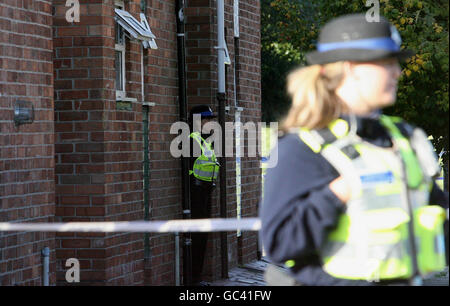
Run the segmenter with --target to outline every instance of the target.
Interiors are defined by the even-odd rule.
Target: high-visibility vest
[[[212,148],[211,144],[204,140],[201,136],[199,132],[190,133],[190,137],[194,139],[197,142],[201,149],[201,155],[196,159],[194,163],[193,168],[190,172],[196,178],[202,181],[206,181],[211,182],[216,180],[219,172],[219,165],[216,158],[214,151]]]
[[[408,138],[404,137],[396,125],[401,119],[381,115],[380,122],[388,130],[394,145],[391,149],[373,145],[357,136],[355,132],[350,132],[347,121],[340,119],[334,120],[327,129],[309,131],[301,128],[297,135],[316,153],[321,154],[351,185],[352,192],[351,199],[345,204],[345,212],[340,216],[336,227],[329,232],[327,239],[319,251],[324,271],[333,276],[339,278],[370,281],[374,280],[407,279],[419,274],[423,276],[434,271],[441,271],[445,266],[445,248],[443,230],[443,223],[445,219],[445,210],[438,206],[428,204],[432,183],[429,169],[421,162],[425,158],[418,158]],[[291,267],[295,265],[295,261],[288,260],[286,266]]]

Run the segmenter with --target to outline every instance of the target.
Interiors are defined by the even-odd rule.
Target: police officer
[[[297,69],[288,76],[287,88],[292,100],[292,106],[282,125],[283,136],[279,141],[277,166],[267,171],[260,214],[262,221],[261,238],[268,257],[275,265],[288,267],[287,283],[299,285],[344,285],[419,284],[424,275],[445,268],[445,255],[443,236],[444,208],[448,208],[448,194],[438,189],[433,178],[440,172],[433,148],[422,130],[397,118],[383,115],[380,110],[395,103],[398,79],[402,73],[398,61],[413,55],[411,51],[401,49],[401,37],[395,28],[384,17],[378,22],[367,22],[363,13],[339,17],[327,23],[321,31],[316,51],[306,54],[309,66]],[[269,285],[278,285],[271,281],[279,271],[272,266],[266,275]]]
[[[195,119],[200,119],[200,129],[207,123],[217,117],[208,105],[199,105],[192,108],[190,112],[191,126],[194,132],[190,134],[192,151],[190,164],[191,212],[191,217],[195,219],[211,217],[211,198],[219,172],[219,164],[215,155],[212,145],[205,140],[211,135],[203,134],[195,130],[194,125],[196,124]],[[202,285],[207,283],[202,280],[202,273],[208,237],[208,233],[192,233],[192,282]],[[194,156],[197,151],[198,156]]]

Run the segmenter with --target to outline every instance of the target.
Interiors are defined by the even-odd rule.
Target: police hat
[[[317,51],[307,53],[306,57],[308,64],[323,64],[341,61],[371,61],[394,57],[400,60],[404,60],[414,55],[413,51],[400,49],[402,41],[397,29],[384,18],[380,16],[380,21],[368,22],[365,14],[352,14],[342,16],[334,19],[327,23],[321,30],[317,47]]]
[[[192,119],[194,114],[198,114],[201,115],[201,118],[213,118],[217,117],[212,111],[210,107],[207,105],[197,105],[192,108],[190,112],[190,118]]]

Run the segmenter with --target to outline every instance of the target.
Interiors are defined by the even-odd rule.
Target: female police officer
[[[318,285],[420,284],[421,276],[445,267],[442,224],[446,213],[439,205],[448,207],[448,193],[444,194],[432,181],[439,169],[434,152],[423,131],[397,118],[382,115],[380,109],[393,104],[396,98],[397,82],[401,72],[398,61],[411,56],[412,52],[400,49],[401,39],[396,29],[383,18],[378,22],[368,23],[362,13],[338,17],[325,25],[320,34],[317,50],[306,55],[310,66],[298,69],[289,74],[287,88],[292,100],[292,106],[283,124],[284,136],[280,139],[278,149],[278,165],[267,172],[263,202],[260,211],[262,222],[261,238],[268,258],[275,263],[287,265],[290,275],[297,284]]]

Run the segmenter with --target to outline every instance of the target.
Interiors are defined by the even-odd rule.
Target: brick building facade
[[[80,21],[67,22],[67,0],[40,1],[28,0],[4,0],[0,5],[0,222],[47,222],[165,220],[182,218],[181,160],[170,156],[169,147],[175,135],[170,134],[170,126],[179,120],[177,40],[175,1],[155,0],[130,0],[126,1],[80,0]],[[80,261],[82,283],[96,285],[175,285],[175,238],[173,234],[109,233],[66,233],[0,232],[0,285],[42,285],[42,248],[50,247],[50,285],[65,285],[66,259],[76,258]],[[259,7],[258,0],[239,1],[239,39],[234,36],[235,17],[234,0],[225,0],[226,41],[232,63],[227,68],[227,121],[233,121],[240,106],[242,123],[259,122],[261,117]],[[217,38],[216,2],[212,0],[185,0],[187,105],[207,104],[217,111]],[[258,157],[243,157],[240,162],[241,217],[256,216],[260,190],[260,171]],[[138,19],[143,11],[155,37],[157,49],[143,49],[141,41],[118,35],[114,10],[118,6]],[[257,234],[253,232],[227,232],[228,268],[257,259]],[[220,233],[210,233],[204,279],[211,281],[221,278]],[[236,190],[236,158],[227,158],[227,217],[236,217],[238,205]],[[14,108],[18,100],[30,101],[34,108],[34,123],[15,126]],[[213,217],[219,217],[219,191],[217,187],[213,197]],[[123,75],[118,76],[118,56],[124,56]],[[118,81],[125,86],[120,90],[124,95],[118,97]],[[147,159],[149,174],[144,172]]]

